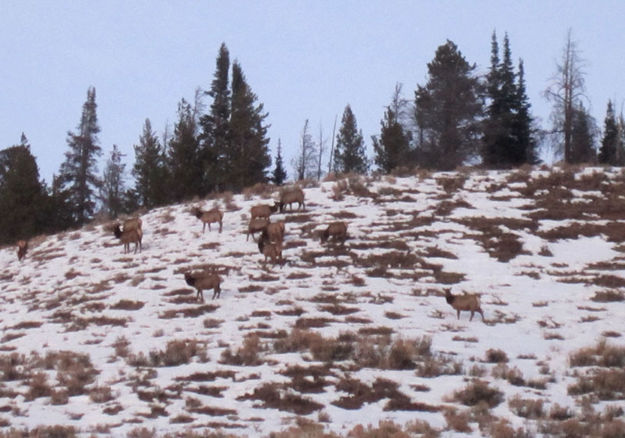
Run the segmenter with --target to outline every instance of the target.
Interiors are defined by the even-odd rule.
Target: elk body
[[[261,204],[251,207],[250,214],[252,219],[257,218],[265,218],[269,219],[272,213],[274,213],[279,209],[279,204],[276,203],[272,206],[265,204]]]
[[[471,312],[470,321],[471,321],[473,317],[475,312],[479,313],[484,321],[484,315],[480,305],[480,301],[479,296],[474,294],[454,295],[452,294],[450,289],[445,289],[445,296],[447,303],[451,305],[457,312],[457,318],[459,319],[461,311],[467,311]]]
[[[212,299],[220,296],[221,288],[221,278],[217,273],[205,272],[186,272],[184,275],[186,283],[197,290],[197,294],[196,299],[204,301],[203,290],[208,290],[213,289],[214,291]]]
[[[298,203],[298,210],[301,208],[305,210],[304,195],[303,190],[299,187],[293,187],[288,189],[284,189],[280,194],[280,199],[279,204],[280,212],[283,212],[287,205],[289,206],[290,210],[292,210],[292,203]]]
[[[124,253],[130,252],[130,243],[135,243],[135,249],[134,253],[136,254],[137,250],[141,251],[142,242],[142,238],[143,234],[141,228],[131,229],[126,229],[122,230],[121,226],[117,224],[114,229],[114,234],[116,238],[120,239],[124,246]]]
[[[266,239],[271,242],[282,242],[284,239],[285,229],[285,225],[284,221],[273,223],[269,223],[262,232],[262,236]]]
[[[271,242],[267,236],[266,232],[263,232],[258,242],[258,246],[260,253],[265,256],[265,264],[269,258],[273,264],[280,263],[283,261],[282,254],[282,241]]]
[[[141,218],[137,217],[131,217],[133,218],[126,219],[123,223],[122,231],[126,231],[137,229],[142,230],[142,222]]]
[[[205,231],[206,226],[208,223],[209,231],[211,231],[211,223],[219,223],[219,233],[222,233],[223,213],[219,208],[214,208],[207,211],[203,211],[199,208],[195,208],[193,212],[197,218],[201,220],[203,224],[203,234]]]
[[[17,252],[18,260],[21,261],[25,256],[27,252],[28,248],[28,242],[24,240],[19,240],[17,243]]]
[[[246,238],[246,241],[248,241],[250,233],[252,236],[254,241],[256,240],[254,234],[260,232],[264,231],[269,224],[269,219],[265,218],[252,218],[248,225],[248,230]]]
[[[326,229],[322,231],[320,236],[321,242],[326,243],[330,238],[334,241],[338,241],[344,244],[347,237],[347,224],[342,221],[337,221],[329,224]]]

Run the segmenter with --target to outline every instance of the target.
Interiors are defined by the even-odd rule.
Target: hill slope
[[[225,211],[223,232],[202,230],[201,222],[190,214],[191,204],[158,208],[142,216],[145,232],[141,254],[126,254],[105,225],[38,239],[23,262],[18,262],[13,249],[0,250],[1,367],[0,424],[6,430],[67,425],[79,434],[128,435],[144,428],[161,434],[220,429],[236,436],[263,436],[282,430],[319,430],[344,435],[355,427],[390,420],[406,431],[482,436],[519,428],[554,435],[569,417],[599,433],[620,412],[611,405],[623,402],[625,389],[605,381],[620,379],[625,360],[622,336],[625,330],[624,257],[625,174],[611,169],[563,170],[558,169],[503,172],[426,173],[412,177],[350,178],[306,188],[306,210],[276,214],[271,220],[286,220],[285,265],[265,264],[253,240],[245,237],[250,206],[260,202],[271,203],[272,192],[232,196],[199,203],[208,208],[216,203]],[[212,291],[205,291],[205,303],[195,301],[195,291],[184,283],[183,271],[211,267],[223,276],[221,298],[211,301]],[[443,297],[445,289],[480,294],[486,321],[463,312],[459,319]],[[321,244],[315,235],[333,219],[349,222],[347,244]],[[590,426],[589,407],[594,407],[596,424]]]

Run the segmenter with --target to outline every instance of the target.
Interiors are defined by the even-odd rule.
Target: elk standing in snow
[[[208,289],[214,289],[213,299],[220,296],[221,288],[221,277],[215,273],[203,271],[198,273],[186,272],[184,275],[186,283],[190,286],[196,288],[197,292],[196,299],[204,301],[203,290]]]
[[[272,213],[274,213],[279,209],[279,204],[276,203],[272,206],[265,204],[261,204],[251,207],[250,214],[252,219],[257,218],[265,218],[269,219]]]
[[[205,231],[206,226],[208,223],[209,233],[211,230],[211,223],[219,223],[219,233],[222,233],[223,212],[217,207],[207,211],[203,211],[197,207],[193,209],[193,213],[196,217],[202,221],[203,225],[203,234]]]
[[[334,241],[338,241],[344,244],[347,237],[347,224],[342,221],[337,221],[329,224],[326,229],[321,232],[320,239],[322,243],[327,242],[330,238]]]
[[[27,252],[28,248],[28,242],[24,240],[19,240],[17,243],[17,252],[18,260],[21,261],[25,256]]]
[[[249,223],[247,232],[246,241],[249,239],[249,235],[252,234],[253,240],[256,241],[254,234],[258,232],[261,232],[266,229],[267,225],[270,223],[268,218],[252,218]]]
[[[451,289],[447,288],[445,291],[445,296],[447,303],[451,305],[457,312],[457,317],[459,320],[460,312],[463,311],[471,311],[470,322],[473,317],[475,312],[478,312],[481,316],[484,322],[484,315],[482,310],[480,306],[480,300],[478,295],[474,294],[454,295],[451,293]]]
[[[114,234],[116,238],[120,239],[124,246],[124,253],[130,252],[130,243],[135,243],[135,250],[134,252],[136,255],[138,248],[141,252],[142,242],[142,236],[143,234],[141,228],[131,229],[126,229],[122,230],[121,226],[118,224],[116,224],[114,230]]]
[[[305,211],[304,194],[303,190],[299,187],[290,187],[292,188],[285,189],[281,191],[279,204],[280,212],[284,211],[287,205],[289,206],[290,210],[292,210],[292,204],[298,202],[298,211],[301,207]]]
[[[282,241],[270,242],[265,231],[264,230],[258,242],[258,246],[260,253],[265,256],[265,264],[269,258],[273,264],[280,263],[283,261],[282,254]]]

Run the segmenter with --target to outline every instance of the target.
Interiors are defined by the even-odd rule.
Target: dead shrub
[[[596,346],[583,348],[570,354],[569,358],[570,366],[573,367],[599,366],[604,367],[625,367],[625,347],[614,346],[607,343],[606,339],[603,339],[598,342]]]
[[[261,344],[259,336],[252,334],[246,336],[242,345],[236,352],[232,352],[229,348],[222,352],[220,363],[225,364],[241,366],[241,365],[248,366],[253,366],[260,365],[262,361],[260,354],[264,349],[263,345]]]
[[[144,305],[146,303],[139,301],[127,300],[123,299],[111,306],[111,309],[120,310],[132,310],[132,311],[141,309]]]
[[[48,377],[46,373],[42,372],[37,372],[30,377],[28,384],[28,389],[25,395],[25,400],[30,401],[40,397],[48,397],[51,395],[52,389],[48,382]]]
[[[463,433],[468,433],[473,432],[469,424],[470,420],[470,415],[468,411],[464,411],[460,412],[455,409],[449,409],[444,412],[445,421],[446,420],[448,429]]]
[[[89,395],[90,400],[95,403],[105,403],[114,399],[115,398],[112,393],[111,386],[96,386],[90,390]]]
[[[416,366],[416,375],[423,378],[431,378],[438,377],[442,375],[460,375],[463,371],[463,366],[461,361],[457,361],[443,354],[436,354],[425,358],[422,362],[418,362]]]
[[[484,402],[488,407],[492,408],[500,404],[503,400],[503,393],[497,389],[491,388],[487,382],[479,380],[476,380],[466,385],[463,389],[454,392],[452,399],[467,406],[474,406]]]
[[[255,388],[251,394],[246,394],[237,398],[238,401],[247,400],[257,400],[261,402],[263,407],[273,409],[290,412],[300,415],[307,415],[319,410],[323,409],[324,406],[310,399],[302,397],[289,391],[288,389],[281,385],[276,383],[266,383],[261,386]]]
[[[510,399],[508,403],[511,410],[518,416],[529,419],[537,419],[542,418],[544,414],[543,405],[543,401],[539,399],[524,399],[517,395]]]
[[[594,395],[600,400],[625,400],[625,369],[601,369],[591,372],[589,376],[578,376],[578,381],[568,387],[568,395],[581,395],[590,394]]]
[[[504,363],[509,361],[507,354],[503,351],[499,349],[488,349],[486,352],[485,358],[485,362],[490,363]]]
[[[167,343],[165,350],[152,350],[149,354],[149,361],[151,365],[157,367],[163,366],[167,367],[191,363],[192,356],[206,356],[205,347],[196,340],[190,340],[172,340]]]
[[[46,356],[47,360],[53,360],[57,371],[57,379],[59,384],[66,387],[68,395],[71,396],[86,394],[86,386],[90,384],[95,380],[95,376],[99,373],[93,366],[88,355],[71,352],[62,352],[58,353],[50,353]]]
[[[311,348],[312,345],[323,342],[323,338],[317,333],[302,329],[294,328],[286,337],[277,339],[273,345],[273,349],[278,353],[298,352],[305,351]]]
[[[590,299],[595,302],[618,302],[625,301],[625,294],[623,291],[615,290],[608,290],[606,291],[597,291]]]

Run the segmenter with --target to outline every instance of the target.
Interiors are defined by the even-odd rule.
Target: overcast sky
[[[146,117],[158,133],[176,121],[176,109],[181,97],[192,101],[196,88],[208,89],[213,78],[219,46],[225,41],[232,60],[238,59],[249,84],[269,115],[272,156],[280,137],[290,178],[293,174],[291,159],[295,154],[305,119],[309,119],[315,140],[321,126],[325,137],[330,137],[335,119],[350,104],[369,147],[371,135],[378,134],[385,106],[389,104],[396,83],[403,83],[404,97],[412,99],[416,86],[427,81],[427,66],[439,46],[449,39],[456,43],[468,62],[476,63],[481,74],[489,68],[491,33],[496,29],[500,42],[507,31],[514,60],[524,60],[528,92],[534,114],[546,128],[551,105],[542,96],[555,70],[569,27],[585,61],[586,83],[591,112],[602,127],[608,98],[614,100],[619,111],[625,99],[625,2],[621,0],[513,1],[494,0],[380,1],[358,0],[203,1],[121,0],[109,1],[1,0],[0,11],[0,149],[19,143],[21,132],[26,133],[43,177],[50,184],[52,174],[57,172],[67,150],[67,132],[76,130],[89,85],[96,88],[97,113],[101,130],[99,138],[106,159],[114,143],[125,153],[128,170],[134,161],[133,144],[137,143]]]

